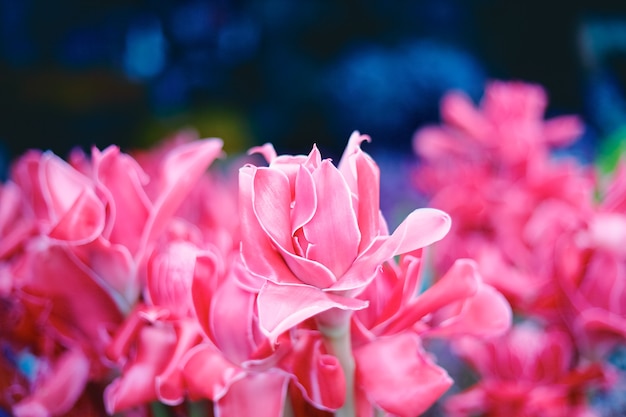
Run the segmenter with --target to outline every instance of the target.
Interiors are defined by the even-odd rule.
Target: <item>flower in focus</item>
[[[357,310],[367,307],[367,302],[354,298],[374,277],[381,264],[396,255],[418,249],[441,239],[448,231],[450,224],[449,217],[441,211],[432,209],[418,209],[411,213],[390,236],[387,231],[379,209],[379,171],[374,161],[360,149],[361,141],[369,139],[355,131],[351,137],[337,168],[328,160],[322,160],[319,152],[315,146],[308,156],[277,156],[270,145],[255,150],[263,153],[269,163],[269,167],[244,166],[240,171],[240,209],[243,233],[241,251],[246,266],[259,280],[260,291],[258,296],[259,318],[262,328],[274,339],[281,333],[306,319],[332,309]]]

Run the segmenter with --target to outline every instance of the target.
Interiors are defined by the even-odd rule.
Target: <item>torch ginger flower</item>
[[[261,279],[258,300],[260,326],[274,339],[281,333],[308,318],[332,310],[325,318],[332,323],[336,310],[352,311],[365,308],[368,302],[354,298],[374,277],[381,264],[394,256],[426,246],[442,238],[449,230],[450,220],[447,214],[435,209],[418,209],[411,213],[391,235],[387,235],[379,208],[379,171],[374,161],[360,149],[360,143],[370,138],[354,132],[337,168],[328,159],[322,160],[318,150],[315,146],[308,156],[277,156],[270,144],[254,150],[262,153],[269,162],[269,167],[244,166],[240,171],[240,209],[243,233],[241,247],[243,259],[248,270]]]

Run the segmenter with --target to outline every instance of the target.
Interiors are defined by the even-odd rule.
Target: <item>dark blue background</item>
[[[336,157],[354,128],[374,137],[374,145],[409,152],[411,133],[422,124],[438,120],[438,100],[447,89],[461,88],[478,100],[488,79],[516,79],[543,84],[550,96],[550,114],[579,113],[588,123],[592,143],[613,132],[625,123],[624,87],[626,82],[626,15],[617,2],[468,0],[331,1],[250,0],[246,1],[168,0],[140,1],[0,0],[0,140],[9,159],[31,147],[50,149],[64,156],[72,146],[120,144],[124,148],[148,145],[173,130],[190,125],[197,127],[203,136],[222,136],[231,152],[271,140],[281,152],[307,152],[314,141],[328,154]]]

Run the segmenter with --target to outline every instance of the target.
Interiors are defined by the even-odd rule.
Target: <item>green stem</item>
[[[154,401],[150,403],[150,405],[151,410],[154,417],[169,417],[170,415],[168,407],[164,404],[157,401]]]
[[[322,334],[327,351],[337,358],[343,370],[346,383],[346,394],[345,401],[342,407],[335,411],[335,417],[356,417],[354,389],[355,369],[355,362],[352,353],[350,326],[351,311],[339,311],[334,309],[329,312],[333,315],[331,320],[324,320],[322,316],[318,318],[318,328]]]
[[[294,412],[292,403],[290,397],[289,393],[288,392],[285,398],[282,417],[294,417]]]
[[[187,401],[188,417],[206,417],[209,411],[208,409],[208,405],[207,401],[200,400],[200,401]]]

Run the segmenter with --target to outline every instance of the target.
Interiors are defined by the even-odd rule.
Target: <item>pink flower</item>
[[[399,266],[388,261],[376,278],[359,297],[370,301],[369,308],[355,312],[353,333],[358,393],[357,397],[360,401],[360,417],[370,416],[372,412],[370,403],[392,414],[407,417],[421,414],[429,407],[452,385],[452,381],[445,370],[439,367],[422,348],[421,339],[432,337],[456,337],[466,335],[481,337],[493,337],[506,331],[511,326],[511,309],[504,297],[491,287],[482,283],[475,264],[469,260],[458,260],[443,277],[418,296],[419,289],[422,284],[422,260],[417,253],[403,255]]]
[[[315,146],[308,156],[276,156],[270,144],[260,150],[270,162],[269,167],[244,166],[240,171],[240,209],[242,225],[242,254],[246,267],[261,280],[258,300],[260,325],[274,339],[281,333],[308,318],[334,308],[348,311],[361,309],[367,306],[367,302],[354,298],[374,277],[381,264],[395,255],[420,248],[442,238],[449,229],[450,219],[445,213],[431,209],[419,209],[414,212],[389,236],[379,211],[379,170],[372,159],[359,148],[360,143],[368,138],[354,132],[337,168],[328,160],[322,160],[319,152]]]
[[[528,323],[515,325],[508,334],[490,341],[482,342],[468,338],[457,341],[456,350],[476,371],[481,378],[479,382],[465,391],[449,398],[445,405],[447,413],[450,417],[480,415],[491,416],[510,415],[534,417],[545,416],[554,417],[577,416],[581,417],[592,415],[586,402],[586,390],[601,383],[604,377],[603,369],[595,364],[582,365],[578,364],[573,344],[567,333],[555,328],[541,329]]]
[[[617,343],[623,342],[626,337],[626,221],[625,203],[626,165],[620,165],[609,183],[597,208],[586,216],[583,223],[577,228],[562,236],[556,252],[556,275],[567,299],[568,318],[575,334],[580,337],[581,346],[597,355],[603,355]]]
[[[583,125],[577,117],[562,116],[544,122],[543,114],[547,105],[547,98],[544,90],[536,85],[519,82],[502,82],[496,81],[487,85],[481,104],[477,109],[467,96],[459,92],[448,93],[443,99],[441,105],[441,115],[446,127],[442,129],[430,127],[422,129],[414,136],[414,147],[418,155],[430,161],[436,160],[453,170],[453,175],[461,173],[467,164],[495,168],[505,168],[505,175],[525,173],[528,163],[537,158],[546,158],[550,147],[567,145],[577,138],[583,132]],[[455,162],[461,165],[455,168]],[[439,184],[431,184],[434,188]]]

